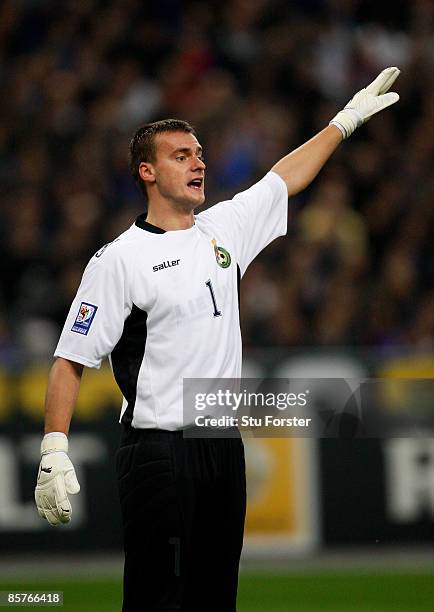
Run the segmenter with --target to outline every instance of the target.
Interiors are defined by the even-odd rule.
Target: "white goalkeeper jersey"
[[[269,172],[264,178],[229,201],[222,202],[195,216],[195,224],[187,230],[165,231],[147,223],[144,214],[126,231],[95,254],[85,269],[81,283],[66,320],[55,355],[91,367],[99,368],[103,359],[108,356],[117,383],[123,395],[120,421],[136,428],[181,429],[189,425],[183,418],[183,378],[239,378],[241,374],[241,336],[239,318],[239,281],[256,255],[275,238],[287,232],[287,184],[275,173]]]

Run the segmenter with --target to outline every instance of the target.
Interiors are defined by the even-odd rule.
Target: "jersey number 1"
[[[214,292],[212,285],[211,280],[209,280],[205,283],[208,288],[210,292],[212,301],[213,303],[214,311],[213,316],[215,317],[220,316],[222,315],[221,311],[219,311],[217,307],[216,300]]]

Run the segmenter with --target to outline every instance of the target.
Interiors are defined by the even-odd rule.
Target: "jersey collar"
[[[142,229],[153,233],[160,234],[166,233],[167,232],[163,229],[153,225],[146,221],[147,213],[144,213],[137,217],[135,224],[136,226]]]
[[[147,213],[143,213],[138,216],[135,222],[136,226],[146,231],[157,234],[162,234],[167,233],[167,231],[157,226],[153,225],[146,221]],[[169,232],[172,234],[181,234],[185,235],[186,232],[190,232],[196,229],[196,225],[194,222],[193,227],[182,230],[176,230]]]

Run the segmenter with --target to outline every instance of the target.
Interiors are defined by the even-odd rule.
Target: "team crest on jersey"
[[[96,313],[98,307],[89,303],[82,302],[80,306],[79,311],[77,315],[74,323],[71,329],[74,332],[81,333],[79,334],[87,335],[92,323]]]
[[[213,238],[212,242],[214,249],[216,260],[219,266],[223,268],[228,268],[231,263],[231,257],[228,251],[222,247],[217,245],[216,240]]]

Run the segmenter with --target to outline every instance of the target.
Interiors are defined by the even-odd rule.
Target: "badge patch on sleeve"
[[[77,315],[74,323],[71,329],[71,331],[79,333],[85,335],[87,335],[92,323],[96,313],[98,307],[94,305],[88,303],[82,302],[80,306],[79,311]]]

